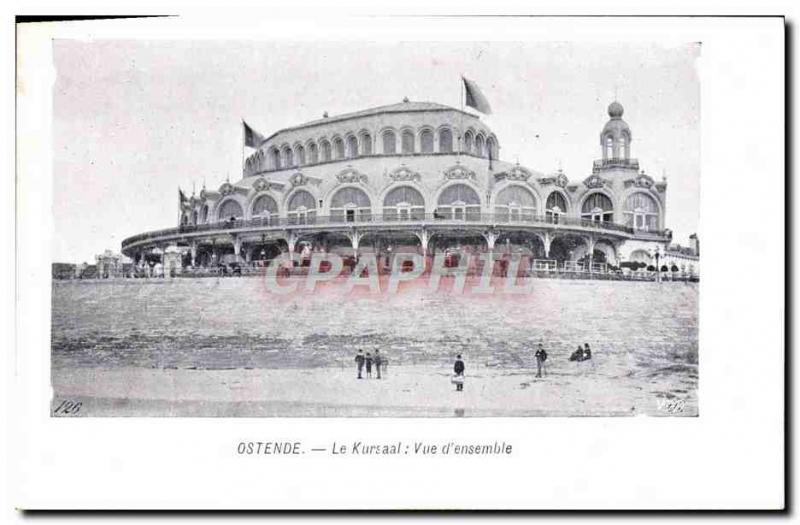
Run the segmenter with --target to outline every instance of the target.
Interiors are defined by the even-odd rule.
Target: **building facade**
[[[501,144],[497,136],[475,115],[439,104],[405,100],[401,103],[318,120],[272,133],[246,160],[242,179],[199,192],[181,202],[179,226],[125,238],[121,250],[138,264],[173,247],[183,252],[186,266],[212,266],[233,258],[254,265],[287,252],[302,254],[324,249],[356,256],[366,250],[382,254],[411,249],[428,257],[447,250],[466,247],[486,251],[527,249],[534,259],[562,265],[578,261],[616,265],[621,262],[650,258],[655,249],[665,252],[672,238],[665,224],[667,181],[656,181],[640,169],[639,161],[631,157],[633,134],[623,117],[623,106],[615,101],[608,108],[608,118],[599,135],[599,156],[585,174],[572,177],[560,170],[546,174],[522,165],[501,160]]]

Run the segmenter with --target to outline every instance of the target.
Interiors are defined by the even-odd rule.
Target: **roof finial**
[[[409,98],[408,97],[404,97],[403,99],[403,103],[407,103],[409,102]]]
[[[328,112],[326,110],[323,114],[323,118],[328,118],[329,116]]]

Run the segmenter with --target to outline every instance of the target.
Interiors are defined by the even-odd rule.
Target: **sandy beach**
[[[339,298],[317,293],[281,300],[265,296],[256,279],[180,279],[156,282],[75,282],[54,284],[52,379],[55,407],[64,400],[80,401],[82,416],[261,416],[265,417],[348,416],[448,417],[459,416],[606,416],[617,415],[690,416],[698,414],[697,286],[681,283],[580,282],[536,280],[535,294],[524,298],[451,296],[446,294],[409,293],[390,298]],[[359,349],[380,351],[391,362],[384,380],[357,380],[353,354]],[[468,368],[465,392],[457,393],[450,381],[454,354],[463,353]],[[542,341],[549,353],[547,378],[535,379],[535,344]],[[594,350],[592,362],[578,364],[567,360],[575,345],[588,341]]]

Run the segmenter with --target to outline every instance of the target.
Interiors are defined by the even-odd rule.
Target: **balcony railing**
[[[229,220],[205,224],[187,225],[143,233],[125,239],[122,243],[123,248],[138,242],[169,236],[207,232],[267,228],[282,228],[301,229],[307,226],[352,226],[376,224],[392,225],[399,224],[412,226],[416,224],[428,226],[458,224],[506,225],[556,227],[577,227],[602,231],[608,231],[662,237],[666,234],[662,230],[652,231],[635,230],[630,226],[609,222],[601,222],[580,218],[561,216],[556,217],[533,215],[518,215],[483,213],[467,211],[457,215],[436,213],[432,214],[412,213],[407,215],[389,214],[373,214],[347,217],[342,215],[332,216],[278,217],[258,217],[246,220],[242,219]]]
[[[639,168],[639,164],[638,159],[614,158],[609,158],[605,159],[594,160],[594,169],[596,170],[601,168],[612,167],[619,167],[630,168],[638,170]]]

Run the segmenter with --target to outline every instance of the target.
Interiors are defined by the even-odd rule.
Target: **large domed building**
[[[632,134],[618,101],[608,107],[609,119],[600,133],[601,156],[585,174],[573,177],[559,170],[549,173],[501,160],[501,140],[474,114],[440,104],[405,100],[401,103],[316,120],[276,132],[258,143],[254,153],[246,159],[242,178],[182,199],[178,227],[136,235],[122,241],[122,252],[139,263],[176,247],[184,253],[184,266],[213,266],[227,257],[256,265],[286,252],[303,253],[322,249],[355,255],[368,250],[383,254],[410,249],[429,257],[454,248],[469,247],[480,250],[515,250],[523,247],[533,252],[533,259],[549,267],[583,261],[613,264],[636,260],[647,262],[656,250],[665,251],[672,235],[664,227],[667,185],[645,174],[631,154]]]

